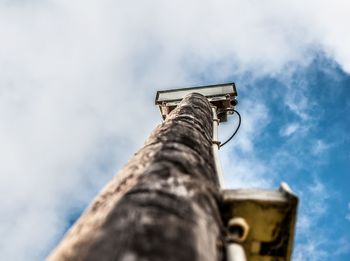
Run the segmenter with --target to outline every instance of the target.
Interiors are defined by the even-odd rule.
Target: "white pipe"
[[[244,250],[242,246],[242,245],[235,243],[229,243],[227,244],[226,253],[227,257],[227,261],[245,261],[247,260],[245,254]]]
[[[215,166],[218,177],[220,188],[223,188],[224,186],[224,181],[222,169],[220,160],[219,155],[220,142],[218,140],[218,130],[219,120],[217,116],[216,106],[215,108],[213,105],[212,109],[213,117],[213,133],[212,148]]]

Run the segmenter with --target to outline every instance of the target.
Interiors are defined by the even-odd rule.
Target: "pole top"
[[[232,110],[237,103],[236,99],[237,93],[235,84],[232,81],[231,83],[227,83],[212,85],[181,88],[158,91],[157,92],[155,100],[155,104],[158,105],[163,119],[176,107],[185,96],[191,93],[197,93],[201,94],[206,97],[211,104],[217,108],[218,116],[221,122],[227,122],[227,114],[230,114]]]

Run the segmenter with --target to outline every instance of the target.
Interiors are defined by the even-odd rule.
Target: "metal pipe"
[[[226,249],[227,261],[247,261],[243,246],[237,243],[231,242],[233,243],[228,243]]]
[[[213,119],[213,129],[212,148],[215,165],[216,170],[218,177],[220,188],[223,188],[224,186],[224,181],[222,169],[220,160],[219,155],[220,142],[218,140],[218,130],[219,120],[217,116],[217,111],[215,106],[212,107]]]

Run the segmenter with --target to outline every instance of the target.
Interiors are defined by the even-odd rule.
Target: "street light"
[[[224,84],[212,85],[195,87],[158,91],[156,95],[155,104],[158,105],[163,119],[176,107],[185,96],[191,93],[199,93],[205,96],[211,104],[212,106],[216,107],[216,111],[221,123],[227,121],[227,114],[231,114],[233,108],[237,103],[236,99],[237,93],[236,88],[234,83],[226,83]]]

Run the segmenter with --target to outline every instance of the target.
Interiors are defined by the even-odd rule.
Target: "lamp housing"
[[[235,84],[233,83],[228,83],[213,85],[201,86],[185,88],[173,89],[168,90],[158,91],[156,95],[155,104],[158,105],[163,119],[164,120],[167,116],[180,102],[185,96],[191,93],[199,93],[205,96],[212,105],[216,107],[217,115],[221,122],[227,122],[227,114],[232,114],[232,111],[237,103],[236,97],[237,95]]]

